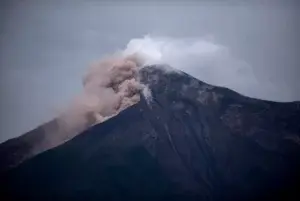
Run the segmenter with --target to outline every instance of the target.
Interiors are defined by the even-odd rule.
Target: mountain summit
[[[13,149],[6,144],[0,145],[1,161],[14,161],[14,168],[2,167],[3,171],[0,179],[3,200],[163,200],[290,200],[299,198],[297,188],[300,184],[300,160],[300,102],[280,103],[254,99],[243,96],[226,88],[212,86],[198,80],[182,72],[175,71],[169,67],[156,65],[143,68],[140,72],[140,81],[150,89],[147,96],[142,96],[139,102],[106,121],[90,128],[74,138],[59,146],[31,157],[18,165],[17,160],[8,152]],[[14,143],[20,146],[25,143],[15,139]]]

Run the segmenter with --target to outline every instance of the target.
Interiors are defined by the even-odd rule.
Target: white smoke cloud
[[[151,105],[152,100],[153,100],[151,88],[150,90],[149,86],[144,85],[143,88],[142,93],[148,104]]]
[[[129,55],[133,53],[137,53],[143,57],[147,64],[159,64],[157,63],[167,64],[177,69],[187,73],[203,81],[214,85],[227,87],[247,96],[264,99],[269,99],[276,96],[278,93],[278,88],[273,83],[263,82],[264,83],[258,81],[253,71],[252,67],[245,62],[233,56],[228,48],[217,43],[213,39],[208,37],[198,38],[182,38],[160,37],[153,37],[147,34],[147,36],[130,40],[126,48],[123,53],[125,55]]]

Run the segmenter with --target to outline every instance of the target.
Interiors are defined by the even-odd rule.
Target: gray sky
[[[258,79],[276,82],[278,86],[282,87],[282,93],[269,98],[284,101],[300,100],[300,85],[298,79],[300,73],[299,41],[299,4],[294,1],[260,1],[250,1],[256,3],[223,3],[203,1],[196,3],[177,0],[167,4],[147,3],[138,3],[134,0],[111,4],[106,1],[63,1],[29,0],[25,1],[17,0],[0,2],[0,92],[1,96],[0,109],[0,142],[19,135],[30,130],[54,117],[58,110],[70,101],[74,95],[81,90],[81,76],[85,71],[87,64],[103,55],[124,47],[130,39],[141,37],[146,34],[174,37],[200,37],[211,34],[221,44],[229,48],[235,56],[248,63],[252,68]]]

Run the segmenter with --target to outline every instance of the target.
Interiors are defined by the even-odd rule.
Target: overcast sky
[[[107,1],[85,1],[67,0],[63,1],[29,0],[9,0],[0,2],[0,93],[1,97],[0,108],[0,142],[19,135],[30,130],[54,117],[60,107],[68,103],[81,88],[81,77],[89,63],[103,55],[125,47],[130,39],[142,37],[146,34],[183,38],[211,35],[221,44],[229,48],[236,57],[248,63],[252,68],[258,79],[270,80],[282,88],[282,93],[277,95],[275,99],[285,101],[300,100],[300,85],[298,80],[300,68],[299,41],[300,31],[299,4],[294,1],[260,1],[250,1],[256,3],[222,3],[203,1],[191,2],[177,0],[167,4],[147,3],[135,3],[138,1],[117,1],[113,5]]]

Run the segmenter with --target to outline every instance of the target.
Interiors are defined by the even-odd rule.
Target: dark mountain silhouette
[[[300,166],[300,102],[279,103],[248,98],[226,88],[211,86],[181,72],[165,72],[166,66],[149,66],[140,71],[141,81],[149,86],[152,92],[152,100],[143,98],[140,102],[123,111],[118,115],[100,124],[94,126],[62,145],[44,152],[28,160],[22,159],[23,163],[19,164],[21,159],[10,154],[14,147],[3,143],[1,149],[2,173],[0,179],[2,200],[299,200],[298,190],[300,178],[299,170]],[[15,147],[26,147],[24,143],[15,138]]]
[[[0,174],[18,165],[24,161],[48,149],[49,145],[49,140],[52,136],[58,129],[58,123],[56,119],[55,119],[45,124],[40,126],[35,129],[16,138],[11,139],[5,142],[0,145]]]

